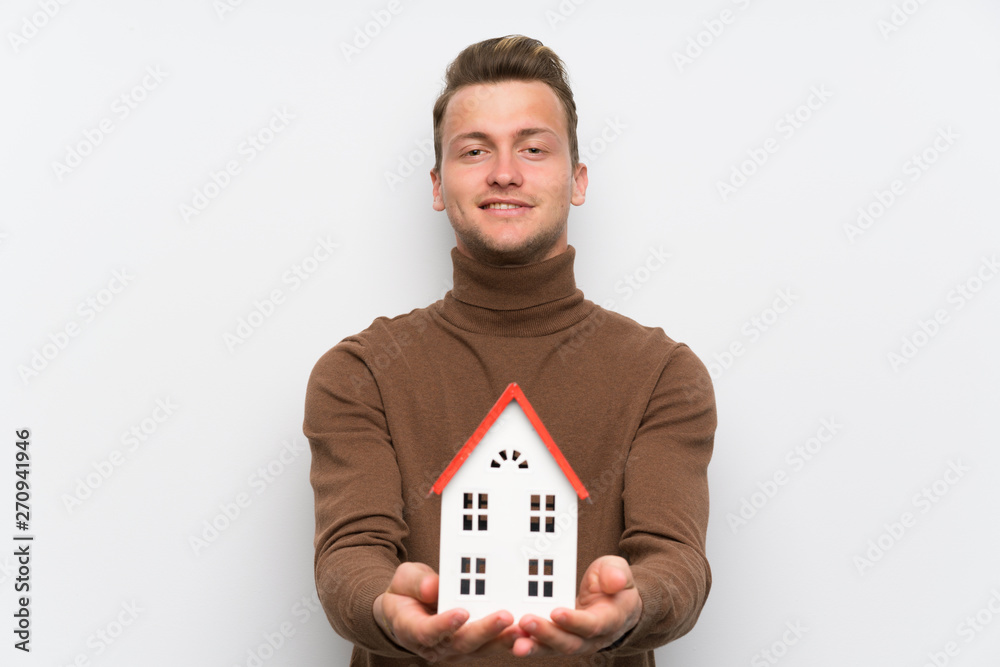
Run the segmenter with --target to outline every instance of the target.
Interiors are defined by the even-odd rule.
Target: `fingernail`
[[[527,631],[532,632],[534,632],[537,628],[537,623],[533,622],[530,622],[526,627]]]

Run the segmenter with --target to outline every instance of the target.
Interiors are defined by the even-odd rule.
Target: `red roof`
[[[469,439],[458,452],[431,488],[431,492],[441,494],[447,484],[472,453],[474,449],[499,417],[511,400],[516,399],[523,411],[581,500],[589,498],[589,494],[554,441],[521,389],[516,383],[511,382]]]

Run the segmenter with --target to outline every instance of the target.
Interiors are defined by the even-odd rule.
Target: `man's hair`
[[[434,170],[439,174],[442,160],[442,136],[444,116],[450,100],[460,88],[471,85],[497,83],[507,81],[539,81],[548,84],[562,102],[566,116],[571,161],[574,169],[579,161],[577,131],[578,119],[573,95],[564,63],[550,48],[543,45],[539,40],[519,35],[508,36],[489,39],[466,47],[447,68],[444,89],[434,105],[433,114],[435,161]],[[471,99],[469,104],[476,104],[479,100]]]

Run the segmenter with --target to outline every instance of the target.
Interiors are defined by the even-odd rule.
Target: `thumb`
[[[602,592],[607,595],[613,595],[623,590],[635,587],[635,583],[628,563],[620,557],[610,556],[602,560],[598,574],[599,585]]]
[[[437,601],[438,585],[438,576],[430,567],[423,563],[413,562],[406,562],[399,565],[394,574],[391,584],[386,592],[410,597],[426,604],[432,604]]]

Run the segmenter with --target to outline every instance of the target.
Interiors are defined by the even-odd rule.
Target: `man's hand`
[[[406,562],[397,568],[389,588],[375,600],[373,607],[374,617],[379,625],[398,645],[431,662],[459,662],[467,658],[481,657],[485,655],[510,651],[516,639],[526,635],[513,622],[513,616],[508,611],[500,611],[471,623],[466,623],[470,614],[464,609],[456,609],[434,614],[438,593],[438,575],[426,564]]]
[[[575,609],[557,608],[551,612],[552,621],[533,615],[525,615],[519,622],[520,628],[529,636],[516,639],[512,651],[515,656],[574,655],[592,654],[611,644],[637,624],[642,610],[642,603],[628,563],[619,556],[604,556],[595,560],[588,568],[582,579]]]

